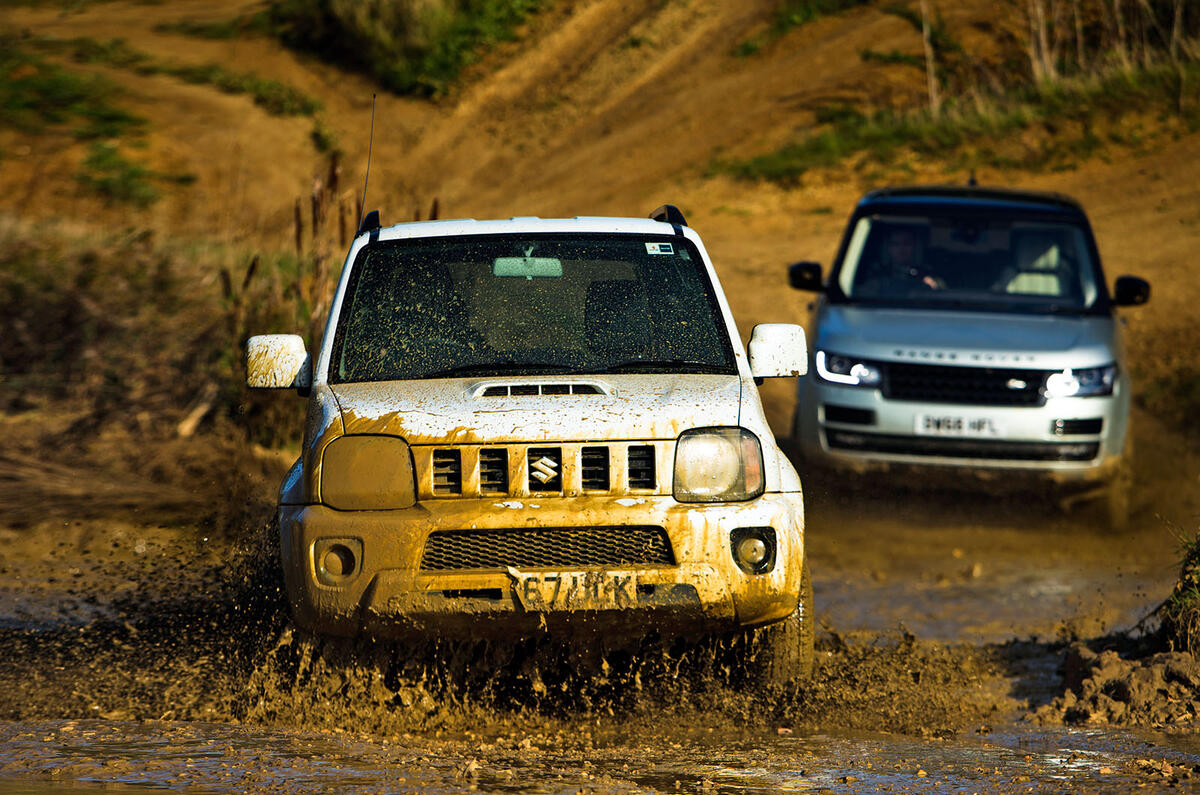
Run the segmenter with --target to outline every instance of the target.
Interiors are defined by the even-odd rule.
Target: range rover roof
[[[1030,210],[1038,209],[1084,215],[1083,207],[1073,198],[1058,193],[989,187],[969,186],[909,186],[885,188],[868,193],[859,202],[859,209],[894,206],[930,205],[943,207],[956,204],[978,208],[1007,206]]]

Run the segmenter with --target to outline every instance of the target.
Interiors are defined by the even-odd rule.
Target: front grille
[[[561,448],[538,447],[540,448],[529,448],[527,455],[529,471],[528,487],[531,492],[562,492],[562,453]]]
[[[599,446],[581,448],[581,476],[582,488],[586,490],[593,490],[608,491],[610,482],[609,451],[607,447]]]
[[[508,490],[508,451],[503,448],[489,448],[479,450],[479,481],[481,494],[506,494]]]
[[[827,429],[825,433],[830,448],[840,450],[905,455],[989,460],[1082,462],[1095,459],[1099,451],[1099,443],[1026,442],[906,436],[860,433]]]
[[[455,449],[434,450],[433,457],[433,490],[435,494],[454,494],[461,493],[462,487],[462,477],[461,456],[459,451]]]
[[[604,526],[600,527],[437,531],[429,535],[421,560],[421,571],[506,568],[581,568],[603,566],[674,565],[675,561],[669,540],[663,528],[654,526]]]
[[[651,445],[631,445],[628,451],[628,484],[630,489],[654,489],[656,484],[655,459],[655,448]]]
[[[894,400],[973,405],[1018,406],[1042,406],[1046,402],[1041,390],[1047,372],[1038,370],[1011,368],[965,367],[900,363],[888,363],[882,391],[885,397]]]

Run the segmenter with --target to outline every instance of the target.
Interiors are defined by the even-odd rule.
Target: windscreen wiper
[[[631,359],[624,361],[610,364],[598,369],[590,369],[589,372],[606,374],[648,372],[658,372],[662,371],[684,373],[725,374],[734,376],[735,372],[731,366],[684,359]]]
[[[537,362],[499,361],[500,362],[464,364],[423,374],[420,378],[443,378],[462,377],[474,375],[522,375],[550,373],[554,372],[565,374],[574,372],[570,366],[561,363]]]

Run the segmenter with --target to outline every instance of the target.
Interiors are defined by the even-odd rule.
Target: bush
[[[368,0],[276,0],[269,8],[268,17],[279,38],[288,46],[308,52],[326,60],[370,75],[396,93],[435,96],[443,94],[464,68],[475,61],[486,46],[515,37],[517,27],[543,4],[540,0]]]

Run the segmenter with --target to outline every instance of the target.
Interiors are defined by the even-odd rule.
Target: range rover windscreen
[[[692,243],[681,237],[618,234],[526,234],[414,239],[374,243],[363,248],[355,262],[336,331],[330,376],[333,383],[506,375],[630,373],[736,373],[733,350],[701,256]]]
[[[880,215],[860,217],[849,235],[840,267],[833,273],[834,296],[853,303],[1007,311],[1079,313],[1095,308],[1104,291],[1095,261],[1090,234],[1086,227],[1066,221],[1035,220],[992,213],[985,215],[956,216],[920,215]]]

